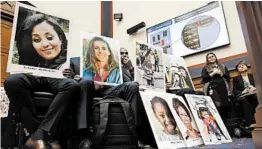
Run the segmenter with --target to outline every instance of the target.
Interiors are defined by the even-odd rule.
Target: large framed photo
[[[177,89],[183,89],[188,88],[194,90],[194,86],[190,75],[185,62],[183,58],[182,57],[166,54],[164,52],[163,56],[164,62],[166,69],[165,74],[166,78],[165,83],[166,81],[166,89],[172,90]]]
[[[138,41],[136,41],[136,59],[135,74],[135,78],[134,80],[139,83],[141,88],[146,89],[152,89],[165,92],[165,83],[164,74],[165,70],[163,62],[163,52],[162,48],[150,45],[147,45],[149,44]]]
[[[183,97],[172,94],[167,95],[170,96],[166,101],[167,101],[168,105],[171,105],[171,111],[176,120],[177,124],[184,139],[187,147],[197,146],[202,144],[204,143],[200,134],[200,132],[197,126],[193,116],[189,108],[183,98]]]
[[[12,33],[11,41],[10,45],[7,71],[13,73],[29,73],[33,75],[40,76],[61,78],[65,77],[62,74],[63,69],[69,68],[69,57],[67,53],[70,48],[70,37],[71,23],[69,19],[65,19],[64,17],[60,17],[54,14],[48,13],[39,10],[33,7],[25,5],[20,3],[16,3]]]
[[[120,53],[120,48],[119,41],[114,39],[89,33],[83,32],[82,31],[80,37],[81,43],[81,47],[82,47],[81,51],[80,62],[80,76],[87,78],[96,82],[100,84],[109,85],[113,85],[122,84],[123,81],[122,76],[121,66]]]
[[[232,140],[220,116],[211,98],[212,97],[200,95],[192,95],[186,94],[185,96],[188,102],[196,122],[199,129],[204,142],[206,145],[211,144],[216,144],[232,142]]]
[[[177,120],[178,117],[174,117],[171,111],[171,110],[174,107],[167,102],[172,100],[172,94],[165,93],[161,92],[146,91],[142,91],[140,92],[145,109],[152,129],[157,145],[159,149],[175,149],[179,148],[186,147],[186,145],[183,138],[180,130],[178,126],[179,124]]]

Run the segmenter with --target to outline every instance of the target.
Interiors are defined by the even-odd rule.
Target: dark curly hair
[[[68,41],[67,40],[64,32],[57,22],[56,20],[55,20],[50,16],[43,14],[39,13],[30,16],[25,19],[21,25],[21,27],[18,31],[16,38],[16,45],[18,50],[19,58],[19,64],[46,68],[55,69],[59,69],[62,64],[66,62],[67,49],[67,45]],[[61,47],[61,51],[58,55],[58,56],[53,59],[49,61],[47,61],[37,53],[35,49],[32,44],[32,34],[31,36],[34,27],[42,22],[46,22],[52,26],[58,35],[59,38],[62,42]]]

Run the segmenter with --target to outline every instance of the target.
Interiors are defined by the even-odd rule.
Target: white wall
[[[71,20],[72,20],[72,35],[70,39],[71,43],[71,48],[68,53],[69,53],[70,57],[72,57],[79,56],[81,48],[80,47],[80,31],[91,32],[100,35],[101,33],[101,2],[99,1],[46,1],[32,1],[29,3],[31,3],[40,9],[53,14],[57,14],[59,16],[67,18]]]
[[[119,39],[121,45],[127,48],[131,53],[132,51],[131,57],[135,57],[135,49],[134,40],[139,40],[146,41],[146,28],[155,25],[162,22],[180,15],[192,10],[196,9],[207,4],[207,1],[191,1],[193,2],[185,1],[166,1],[162,2],[158,1],[148,2],[141,2],[139,1],[129,2],[113,1],[113,13],[123,13],[123,18],[122,22],[118,22],[114,21],[114,38]],[[218,58],[222,58],[246,52],[246,48],[237,11],[236,6],[234,1],[224,1],[223,3],[224,11],[230,39],[231,45],[213,51],[211,52],[215,52]],[[209,51],[199,53],[185,58],[187,66],[190,66],[205,62],[205,56]],[[146,23],[146,27],[144,29],[132,36],[129,36],[126,32],[127,29],[143,21]]]

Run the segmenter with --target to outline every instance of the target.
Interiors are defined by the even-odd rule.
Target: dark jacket
[[[245,88],[243,79],[241,75],[239,75],[233,78],[233,93],[236,97],[236,95],[240,95]],[[251,85],[255,86],[254,81],[253,75],[252,74],[248,74],[249,81]]]
[[[129,68],[123,65],[122,66],[122,72],[123,82],[129,82],[134,81],[134,67],[130,68],[131,69],[127,69]]]

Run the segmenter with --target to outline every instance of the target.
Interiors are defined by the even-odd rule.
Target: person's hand
[[[256,92],[256,88],[254,86],[250,85],[249,88],[250,92]]]
[[[76,75],[74,76],[74,80],[75,80],[79,81],[81,79],[80,75]]]
[[[69,78],[73,78],[75,75],[75,74],[71,68],[66,68],[68,69],[64,69],[63,72],[62,72],[65,77]]]
[[[102,85],[98,83],[94,82],[95,87],[95,91],[96,90],[102,87],[104,85]]]
[[[243,94],[245,94],[249,92],[249,89],[247,88],[243,90],[242,93]]]

